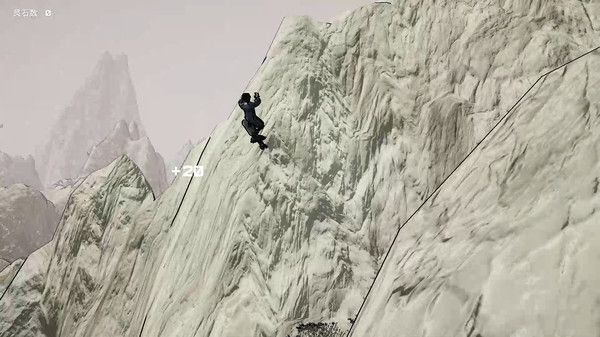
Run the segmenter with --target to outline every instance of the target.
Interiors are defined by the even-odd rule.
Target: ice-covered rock
[[[28,186],[21,184],[15,184],[8,187],[0,187],[0,257],[6,261],[11,262],[19,258],[24,258],[44,244],[50,241],[57,225],[59,216],[53,204],[46,199],[41,192],[35,190]]]
[[[122,156],[106,167],[93,173],[80,183],[71,196],[53,240],[29,256],[0,302],[0,336],[31,335],[38,336],[81,335],[85,332],[87,319],[100,314],[98,304],[104,302],[103,298],[111,297],[107,292],[114,284],[123,282],[118,274],[121,256],[126,246],[140,244],[130,240],[130,233],[135,227],[130,221],[144,204],[153,201],[152,191],[138,168],[126,156]]]
[[[237,110],[207,141],[190,152],[185,164],[204,166],[204,176],[191,179],[179,175],[162,196],[122,223],[130,229],[121,250],[105,244],[74,250],[70,244],[57,245],[44,293],[45,324],[65,336],[288,336],[300,322],[330,321],[345,329],[358,310],[395,233],[540,75],[591,49],[600,40],[597,3],[577,1],[470,1],[411,0],[365,6],[330,24],[315,22],[305,17],[285,19],[257,76],[246,91],[260,91],[263,101],[258,113],[265,121],[270,149],[261,153],[240,126],[241,113]],[[431,200],[430,213],[419,213],[401,234],[393,256],[406,251],[410,266],[390,262],[378,287],[355,327],[360,336],[375,336],[371,322],[381,321],[381,334],[391,334],[394,322],[405,322],[396,313],[421,315],[393,334],[414,337],[413,331],[439,336],[512,336],[543,336],[554,327],[563,329],[594,316],[597,248],[592,246],[597,234],[587,221],[594,218],[597,133],[598,104],[597,53],[580,60],[530,93],[515,113],[485,145],[476,152]],[[591,320],[572,330],[574,336],[598,336],[599,328]],[[15,311],[0,302],[0,322],[14,321]],[[32,332],[31,324],[12,324],[10,337]],[[486,317],[486,322],[470,319],[469,311],[479,306]],[[407,301],[411,290],[429,305]],[[12,302],[28,307],[27,297],[10,296]],[[69,222],[79,229],[86,221],[72,217]],[[486,272],[486,261],[495,261],[493,275]],[[466,330],[451,330],[462,317]],[[502,289],[516,285],[503,302]],[[485,294],[480,305],[472,305],[478,293]],[[8,295],[23,291],[19,285],[9,288]],[[139,206],[126,200],[121,207],[132,209]],[[509,313],[518,301],[520,316]],[[80,232],[82,240],[93,235],[94,231]],[[74,234],[61,234],[68,243]],[[577,310],[588,310],[577,319]],[[564,311],[551,311],[552,304]],[[93,259],[102,255],[104,264]],[[580,169],[574,163],[585,160]]]
[[[130,122],[128,125],[124,120],[120,120],[108,136],[92,148],[88,158],[83,167],[82,173],[86,175],[108,165],[111,162],[123,154],[127,155],[140,169],[150,184],[156,196],[158,196],[165,190],[167,185],[164,160],[160,154],[156,152],[148,137],[140,135],[139,128],[135,122]]]
[[[14,184],[21,183],[39,190],[41,187],[41,183],[36,168],[34,159],[31,155],[25,158],[18,156],[11,156],[0,151],[0,185],[5,187]]]
[[[466,161],[402,229],[355,326],[353,336],[532,336],[594,336],[600,332],[596,319],[600,313],[599,301],[600,263],[600,194],[598,188],[600,171],[600,52],[545,77],[509,117]]]
[[[74,96],[71,102],[61,113],[54,125],[45,144],[39,148],[36,154],[36,160],[42,183],[47,187],[60,180],[67,179],[73,179],[79,177],[93,147],[107,137],[119,121],[124,120],[128,123],[136,123],[140,137],[145,135],[139,115],[135,92],[129,73],[127,57],[123,55],[112,56],[106,51],[97,64],[92,74]]]
[[[0,335],[9,336],[57,336],[52,334],[52,328],[48,329],[49,328],[44,319],[44,311],[40,306],[47,268],[51,259],[52,251],[49,243],[34,252],[25,260],[20,260],[16,261],[0,273],[0,287],[5,285],[11,284],[2,294],[0,301],[0,308],[2,311],[2,318],[0,321]]]

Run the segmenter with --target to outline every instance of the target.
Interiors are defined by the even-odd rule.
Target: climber
[[[250,99],[251,97],[249,93],[243,93],[238,103],[240,107],[244,112],[244,119],[242,122],[243,126],[251,137],[251,143],[258,143],[261,149],[267,148],[267,145],[262,142],[266,137],[259,134],[264,127],[264,123],[256,114],[255,107],[259,106],[261,102],[260,96],[258,92],[254,92],[254,99],[253,103]]]

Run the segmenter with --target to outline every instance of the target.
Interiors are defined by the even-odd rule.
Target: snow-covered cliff
[[[354,329],[353,336],[594,336],[600,331],[598,324],[600,289],[594,285],[600,281],[600,224],[598,184],[600,177],[600,53],[596,53],[547,76],[534,87],[533,92],[467,160],[401,230]]]
[[[87,322],[87,317],[97,315],[98,305],[111,295],[105,291],[121,281],[118,271],[120,262],[119,258],[125,247],[138,244],[130,240],[130,232],[136,227],[130,222],[140,207],[153,201],[152,191],[138,168],[126,156],[122,156],[108,166],[88,176],[71,195],[53,240],[28,257],[0,302],[0,336],[29,336],[55,336],[74,335],[78,327],[82,328],[78,335],[82,334],[86,327],[80,322]],[[100,335],[107,336],[99,331]]]
[[[51,261],[42,296],[28,290],[42,272],[25,264],[0,304],[0,332],[12,337],[43,330],[47,336],[288,336],[301,321],[334,321],[343,331],[357,312],[396,231],[541,75],[593,48],[600,39],[600,9],[597,3],[574,0],[548,1],[471,1],[409,0],[365,6],[328,25],[302,17],[285,19],[264,62],[247,91],[259,91],[264,100],[258,112],[267,123],[265,132],[270,149],[261,153],[240,127],[241,114],[237,111],[187,157],[186,164],[204,166],[204,176],[191,179],[180,175],[155,203],[123,200],[127,215],[105,227],[110,233],[117,224],[127,227],[127,237],[114,244],[96,244],[99,230],[78,219],[81,214],[94,214],[85,200],[73,200],[67,222],[79,230],[76,235],[59,230],[62,243],[47,252]],[[594,316],[597,249],[592,247],[595,231],[585,220],[594,218],[596,162],[598,100],[597,82],[598,54],[593,53],[544,80],[484,144],[476,151],[402,231],[391,256],[354,327],[354,335],[447,336],[543,336],[546,331],[563,331],[577,322],[567,310],[592,310],[581,315],[582,320]],[[572,336],[597,336],[600,329],[589,322],[573,330]],[[43,311],[42,319],[8,325],[29,310]],[[124,173],[117,172],[105,181],[113,187]],[[97,194],[100,201],[118,194],[116,189]],[[93,209],[110,210],[115,203],[98,202]],[[515,284],[509,297],[502,298],[503,290]],[[556,304],[562,311],[542,310]],[[572,270],[578,272],[566,284]],[[579,169],[577,160],[587,160]],[[404,329],[394,328],[401,321]]]

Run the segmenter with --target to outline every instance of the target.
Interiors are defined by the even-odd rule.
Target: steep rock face
[[[41,296],[41,291],[43,287],[45,274],[51,254],[49,243],[31,254],[25,261],[21,260],[17,260],[3,271],[0,275],[2,285],[6,284],[11,286],[1,293],[0,308],[2,311],[2,318],[0,321],[0,335],[5,336],[57,336],[47,332],[47,325],[39,323],[43,316],[43,312],[40,308]]]
[[[191,199],[181,205],[188,219],[175,219],[170,247],[157,261],[154,290],[148,297],[143,336],[169,336],[185,330],[197,336],[286,335],[295,319],[319,320],[334,319],[341,323],[354,316],[378,266],[378,262],[396,230],[441,181],[542,73],[591,49],[598,40],[580,2],[514,2],[503,7],[490,1],[467,4],[440,1],[373,5],[352,13],[342,22],[322,26],[304,18],[286,20],[262,69],[249,91],[259,90],[264,97],[263,110],[271,147],[268,158],[254,149],[248,154],[238,115],[216,131],[202,160],[208,175],[191,183]]]
[[[141,126],[135,92],[129,74],[127,59],[126,55],[119,55],[114,57],[106,52],[96,66],[93,73],[76,93],[68,107],[61,113],[52,130],[46,143],[37,151],[36,158],[43,186],[49,186],[60,180],[77,178],[81,173],[91,149],[108,135],[119,121],[135,122],[139,128],[140,137],[145,133]]]
[[[153,189],[155,195],[159,195],[165,190],[167,185],[164,160],[155,150],[148,137],[140,135],[139,128],[135,122],[130,122],[129,126],[124,120],[120,120],[115,126],[112,132],[103,140],[93,147],[86,162],[83,167],[83,174],[86,175],[108,165],[112,161],[124,154],[134,161],[141,170]]]
[[[0,257],[10,263],[18,258],[24,258],[44,244],[50,241],[57,225],[59,216],[53,204],[44,197],[42,193],[22,184],[15,184],[8,187],[0,187]]]
[[[355,326],[353,336],[594,336],[599,334],[600,296],[598,267],[600,263],[600,195],[598,191],[600,166],[600,53],[596,53],[546,77],[508,119],[466,161],[431,200],[404,226]]]
[[[15,156],[14,157],[0,151],[0,186],[4,186],[4,187],[19,183],[24,184],[39,190],[41,188],[41,184],[35,165],[35,161],[31,155],[26,158]]]
[[[85,331],[85,324],[90,316],[94,315],[97,307],[107,295],[106,290],[114,282],[123,282],[115,276],[123,248],[130,243],[129,233],[132,228],[131,219],[138,210],[153,200],[151,190],[140,171],[127,157],[122,156],[105,168],[94,173],[85,179],[72,194],[53,240],[29,256],[0,303],[0,336],[37,336],[82,335]]]
[[[179,176],[159,200],[131,218],[129,235],[110,280],[102,286],[102,296],[89,289],[78,290],[80,301],[68,302],[64,293],[44,292],[45,299],[52,302],[52,326],[66,336],[286,336],[299,321],[332,320],[342,325],[355,315],[396,230],[541,74],[590,49],[598,40],[597,7],[577,1],[490,1],[465,2],[416,0],[366,6],[329,25],[302,18],[285,19],[263,66],[247,91],[260,91],[264,101],[258,112],[267,123],[265,131],[270,149],[262,153],[248,141],[237,112],[217,129],[206,146],[195,147],[186,163],[204,165],[204,176],[191,179]],[[532,124],[534,131],[545,132],[544,125]],[[59,246],[54,254],[68,254]],[[86,319],[73,319],[72,312]]]

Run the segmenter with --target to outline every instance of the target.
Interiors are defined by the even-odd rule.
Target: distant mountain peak
[[[145,137],[145,131],[142,125],[139,113],[135,90],[131,81],[126,55],[120,54],[114,56],[108,52],[103,52],[92,73],[76,93],[71,101],[61,113],[51,130],[50,135],[44,144],[38,149],[36,157],[42,183],[46,186],[50,186],[56,181],[78,177],[87,159],[89,150],[109,135],[113,130],[116,124],[123,120],[123,129],[135,139]]]
[[[128,123],[124,120],[119,120],[110,134],[92,148],[83,168],[82,175],[88,174],[104,167],[123,154],[127,155],[131,160],[137,164],[152,187],[155,195],[159,195],[165,190],[167,185],[164,160],[155,150],[148,137],[139,135],[138,125],[134,120]]]

